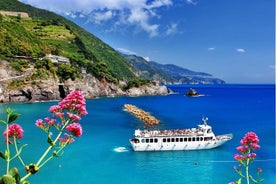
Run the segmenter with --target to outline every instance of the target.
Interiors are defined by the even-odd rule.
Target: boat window
[[[180,142],[183,142],[183,138],[180,138]]]
[[[167,142],[170,142],[170,138],[167,138]]]
[[[176,138],[176,142],[179,142],[179,138]]]
[[[204,137],[204,141],[212,140],[212,137]]]
[[[184,138],[184,142],[187,142],[187,138]]]
[[[193,136],[192,141],[195,141],[197,139],[194,137]]]
[[[191,138],[188,138],[189,143],[191,140]]]
[[[172,138],[171,142],[175,142],[175,140],[176,139]]]
[[[153,143],[153,139],[150,139],[150,143]]]
[[[200,137],[200,140],[203,141],[203,137]]]
[[[197,141],[201,140],[199,139],[201,138],[197,137]]]
[[[163,138],[163,142],[166,142],[166,138]]]
[[[154,142],[157,143],[158,141],[157,137],[156,139],[155,137]]]
[[[145,139],[142,139],[141,142],[144,143],[145,143]]]
[[[149,139],[146,139],[146,143],[149,143]]]

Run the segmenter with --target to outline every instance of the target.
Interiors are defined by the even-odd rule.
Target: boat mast
[[[204,118],[206,117],[202,117],[202,120],[205,126],[207,125],[207,123],[208,117]]]

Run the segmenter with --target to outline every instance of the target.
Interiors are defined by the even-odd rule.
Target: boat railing
[[[193,128],[191,129],[186,129],[168,130],[152,130],[154,131],[142,130],[140,131],[139,135],[136,135],[136,137],[160,137],[177,136],[203,136],[204,134],[204,132],[203,131],[198,129]]]
[[[233,134],[222,134],[224,135],[219,135],[215,137],[219,140],[223,140],[224,139],[229,140],[233,138]]]

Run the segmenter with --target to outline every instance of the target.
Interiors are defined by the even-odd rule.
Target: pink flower
[[[81,120],[81,118],[77,115],[67,112],[67,114],[68,118],[74,122],[77,122]]]
[[[54,115],[54,117],[59,117],[57,118],[63,119],[64,117],[64,113],[62,112],[55,112]]]
[[[259,142],[258,136],[253,132],[248,132],[241,141],[241,144],[244,145],[248,145],[252,143],[254,144],[258,144]]]
[[[61,112],[62,110],[62,108],[58,105],[54,105],[49,108],[49,112],[54,113]]]
[[[256,156],[256,153],[251,153],[250,156],[253,160]]]
[[[245,159],[243,155],[241,155],[235,154],[234,157],[235,160],[240,161],[244,160]]]
[[[237,150],[237,151],[241,152],[245,152],[245,147],[244,146],[240,146],[236,148]]]
[[[262,172],[262,168],[258,168],[257,171],[258,173]]]
[[[86,110],[85,104],[85,99],[83,95],[80,91],[76,90],[66,96],[58,105],[64,110],[66,110],[73,113],[73,111],[79,115],[86,115],[88,114]]]
[[[48,124],[51,126],[55,124],[56,120],[54,119],[50,119],[52,120],[48,121]]]
[[[260,147],[258,144],[259,140],[257,135],[253,132],[249,132],[240,140],[241,145],[236,148],[238,152],[242,153],[242,155],[236,154],[235,156],[234,154],[234,159],[245,164],[247,164],[246,161],[249,160],[251,161],[255,159],[256,155],[253,151],[260,148]]]
[[[35,123],[37,127],[42,128],[45,126],[42,119],[40,119],[36,120],[36,123]]]
[[[23,132],[24,132],[22,128],[19,124],[14,123],[14,124],[9,125],[7,130],[5,130],[3,134],[6,139],[6,137],[10,138],[14,138],[21,139],[23,136]]]
[[[45,117],[44,119],[47,124],[51,119],[49,117]]]
[[[74,141],[74,139],[69,135],[65,133],[63,139],[62,137],[60,138],[59,139],[60,144],[64,145],[73,143]]]
[[[71,123],[73,124],[69,124],[66,128],[66,130],[72,134],[72,135],[76,137],[80,137],[82,134],[82,128],[80,124],[78,123]]]
[[[255,150],[260,149],[260,145],[255,144],[251,146],[253,147],[252,148]]]
[[[45,122],[49,125],[51,126],[55,124],[56,120],[54,119],[50,119],[49,117],[45,117],[47,118],[44,118]]]

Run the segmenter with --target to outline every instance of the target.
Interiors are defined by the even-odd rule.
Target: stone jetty
[[[141,120],[145,123],[146,127],[151,127],[155,125],[158,125],[159,124],[159,120],[153,116],[149,114],[143,110],[139,108],[134,105],[130,104],[124,104],[124,108],[129,112]]]

